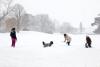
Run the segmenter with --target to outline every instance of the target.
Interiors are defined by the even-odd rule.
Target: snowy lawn
[[[17,33],[17,39],[16,47],[14,48],[11,47],[11,39],[9,35],[9,33],[0,33],[0,67],[100,67],[100,43],[99,41],[100,35],[90,35],[90,36],[92,40],[92,47],[94,48],[86,48],[84,47],[85,41],[85,36],[87,36],[83,34],[79,35],[75,35],[69,34],[72,38],[71,46],[67,46],[67,44],[63,42],[64,40],[64,38],[62,34],[57,33],[53,34],[49,34],[37,32],[19,32],[21,33]],[[42,41],[48,42],[53,41],[54,41],[54,44],[50,47],[43,48]]]

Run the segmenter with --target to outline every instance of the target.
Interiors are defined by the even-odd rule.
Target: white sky
[[[41,14],[47,14],[53,19],[55,19],[61,22],[70,22],[73,26],[78,27],[80,22],[82,22],[85,27],[91,26],[89,25],[94,22],[94,17],[98,16],[96,15],[100,13],[100,0],[17,0],[19,3],[23,5],[27,13],[34,14],[32,15]]]

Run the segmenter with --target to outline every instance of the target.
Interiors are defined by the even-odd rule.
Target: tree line
[[[72,26],[70,23],[66,22],[65,22],[60,25],[59,24],[59,23],[53,20],[52,21],[48,14],[43,14],[35,15],[35,16],[31,14],[28,14],[25,10],[23,6],[19,4],[13,4],[13,0],[0,0],[0,32],[10,32],[10,30],[14,27],[16,28],[17,32],[22,31],[36,31],[48,33],[60,32],[61,33],[74,33],[78,32],[78,29]],[[94,33],[100,33],[100,17],[96,17],[95,20],[95,22],[91,24],[92,26],[96,25],[98,26],[96,30],[95,29]],[[80,32],[82,31],[82,24],[80,24],[81,31]]]

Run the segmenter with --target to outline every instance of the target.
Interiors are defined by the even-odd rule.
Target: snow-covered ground
[[[85,34],[78,35],[68,34],[70,35],[72,39],[71,46],[67,46],[66,43],[62,42],[64,41],[63,34],[56,33],[54,34],[49,34],[37,32],[19,32],[21,33],[17,33],[17,40],[16,47],[14,48],[11,47],[11,39],[9,35],[9,33],[0,33],[0,67],[100,67],[100,43],[99,41],[100,35],[90,35],[90,36],[92,40],[92,47],[94,48],[84,48],[85,40]],[[54,41],[54,44],[50,47],[43,48],[42,41],[48,42],[53,41]]]

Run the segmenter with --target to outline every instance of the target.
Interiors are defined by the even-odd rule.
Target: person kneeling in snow
[[[10,34],[12,41],[12,45],[10,46],[15,47],[16,40],[17,40],[15,28],[12,28]]]
[[[52,46],[53,42],[54,41],[50,41],[50,43],[46,43],[43,41],[42,43],[44,47],[46,47],[50,46],[48,47]]]
[[[71,41],[71,37],[66,34],[64,34],[64,38],[65,38],[64,42],[66,42],[66,40],[69,47]]]

